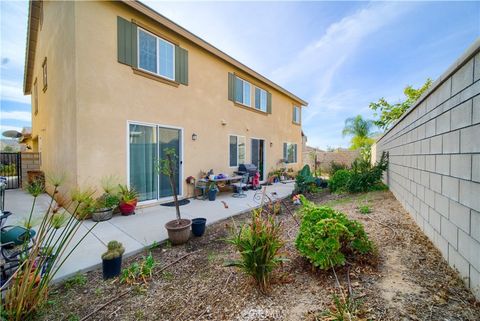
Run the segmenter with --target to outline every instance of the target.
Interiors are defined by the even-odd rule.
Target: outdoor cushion
[[[12,242],[16,245],[21,245],[27,237],[29,235],[26,233],[30,233],[30,238],[34,237],[36,233],[34,230],[27,230],[26,228],[18,226],[15,226],[10,228],[6,227],[2,228],[1,233],[1,237],[0,239],[2,244]]]

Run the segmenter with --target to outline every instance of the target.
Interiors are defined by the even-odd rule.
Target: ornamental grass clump
[[[323,206],[318,206],[308,201],[305,197],[301,196],[301,201],[303,206],[300,212],[302,219],[300,229],[295,244],[300,253],[311,262],[313,266],[324,270],[345,264],[346,255],[364,255],[372,252],[374,248],[373,244],[369,239],[361,223],[357,221],[348,219],[346,215],[329,207]]]
[[[281,237],[281,224],[275,220],[275,215],[272,213],[262,213],[261,209],[252,211],[251,221],[240,228],[227,242],[233,245],[240,254],[240,259],[228,262],[226,266],[235,266],[239,268],[246,274],[254,278],[259,289],[263,293],[267,293],[270,286],[271,276],[274,269],[285,259],[280,256],[280,249],[283,247],[284,243]]]
[[[71,195],[71,201],[66,202],[64,197],[59,195],[59,189],[62,182],[56,179],[50,179],[48,183],[53,188],[48,208],[41,217],[35,239],[26,238],[22,246],[25,254],[21,256],[17,270],[9,277],[1,288],[2,292],[6,290],[5,296],[2,305],[2,317],[8,320],[26,320],[32,318],[37,311],[43,306],[47,299],[52,280],[61,267],[86,236],[96,225],[95,223],[88,231],[79,230],[82,222],[75,217],[89,215],[89,206],[93,201],[92,196],[93,192],[77,190]],[[44,182],[36,181],[25,189],[33,196],[33,202],[28,219],[27,225],[31,225],[37,199],[45,190]],[[68,213],[64,208],[69,209]]]

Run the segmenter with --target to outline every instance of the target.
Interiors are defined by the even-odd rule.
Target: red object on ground
[[[253,177],[252,182],[252,188],[255,189],[260,188],[260,175],[258,171],[257,171]]]
[[[134,213],[137,204],[137,200],[136,199],[129,202],[121,202],[119,205],[120,213],[121,211],[122,215],[129,215]]]

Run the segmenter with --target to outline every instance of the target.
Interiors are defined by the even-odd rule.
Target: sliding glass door
[[[264,181],[265,167],[265,151],[264,140],[260,139],[251,139],[251,163],[254,164],[257,168],[259,172],[260,176],[260,180]]]
[[[181,168],[181,157],[180,153],[181,149],[181,131],[178,129],[166,128],[153,125],[133,124],[129,124],[129,171],[130,187],[134,188],[139,194],[139,201],[155,200],[173,195],[168,177],[162,174],[157,173],[155,169],[155,161],[164,157],[165,148],[173,148],[177,156],[177,170],[175,178],[177,189],[177,193],[181,194],[180,188]]]

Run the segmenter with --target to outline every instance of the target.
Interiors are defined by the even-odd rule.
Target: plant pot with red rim
[[[138,199],[138,194],[133,188],[129,188],[125,185],[119,185],[119,191],[120,189],[119,196],[120,199],[119,204],[119,209],[122,215],[128,215],[135,214],[135,210],[137,205]]]

